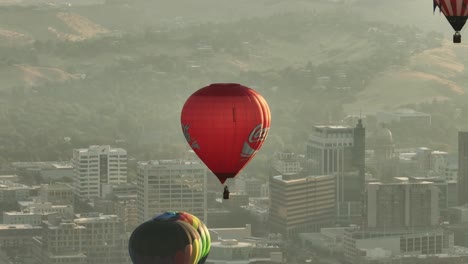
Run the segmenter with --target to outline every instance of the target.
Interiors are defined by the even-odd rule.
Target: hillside
[[[361,15],[362,9],[324,1],[281,1],[265,0],[253,1],[202,0],[198,2],[183,0],[184,10],[172,1],[136,1],[130,4],[52,9],[17,8],[0,9],[0,26],[12,42],[0,46],[0,106],[0,164],[5,157],[20,160],[68,159],[70,148],[91,144],[113,144],[116,139],[127,141],[129,150],[138,153],[144,158],[178,157],[186,145],[180,132],[179,115],[185,99],[198,88],[213,82],[239,82],[257,89],[269,102],[274,118],[270,139],[256,160],[260,162],[279,147],[291,144],[299,150],[312,125],[342,118],[360,107],[368,111],[436,98],[458,98],[465,93],[463,83],[465,56],[464,46],[455,48],[449,43],[441,43],[440,33],[423,33],[417,28],[396,25]],[[71,142],[63,143],[63,137],[72,137]]]
[[[466,72],[463,61],[458,54],[468,54],[468,45],[464,44],[455,46],[450,41],[445,40],[442,47],[426,50],[416,55],[410,57],[409,61],[401,67],[396,68],[383,72],[374,78],[369,85],[356,96],[357,100],[351,104],[345,106],[345,111],[357,113],[361,110],[367,113],[372,113],[379,110],[386,109],[394,109],[401,105],[424,102],[429,102],[435,99],[442,100],[449,100],[466,94],[467,90],[460,78],[466,76]]]

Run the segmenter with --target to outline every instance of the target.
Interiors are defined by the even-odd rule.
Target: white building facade
[[[89,199],[103,196],[102,185],[105,184],[112,184],[127,183],[127,154],[126,150],[119,148],[112,148],[107,145],[103,146],[91,146],[86,149],[74,149],[73,154],[72,162],[74,169],[74,179],[73,183],[75,194],[84,199]]]
[[[137,197],[138,219],[140,223],[145,221],[156,215],[169,211],[187,211],[197,216],[207,225],[207,187],[206,168],[204,164],[196,161],[174,160],[158,160],[138,163],[137,174]]]

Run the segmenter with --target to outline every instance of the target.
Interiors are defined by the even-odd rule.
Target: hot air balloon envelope
[[[433,0],[433,12],[438,6],[439,9],[444,15],[450,24],[456,32],[454,36],[454,43],[460,43],[461,39],[460,32],[464,26],[467,20],[468,16],[468,0]]]
[[[187,141],[194,151],[212,172],[217,176],[221,183],[225,182],[227,178],[233,178],[247,165],[261,147],[268,134],[271,116],[269,106],[263,97],[254,90],[239,84],[227,83],[212,84],[197,91],[188,98],[182,110],[181,119],[182,130]]]
[[[138,226],[133,232],[130,238],[128,247],[131,259],[134,264],[204,264],[210,251],[211,241],[208,230],[204,224],[195,216],[185,212],[166,212]]]

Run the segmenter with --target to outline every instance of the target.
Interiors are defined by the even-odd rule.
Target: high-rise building
[[[434,186],[438,188],[439,192],[438,194],[439,202],[439,212],[441,221],[447,221],[449,218],[449,208],[454,207],[458,205],[457,188],[456,182],[447,180],[443,177],[395,177],[393,182],[400,182],[404,183],[409,181],[412,182],[431,182]]]
[[[75,194],[79,196],[80,198],[89,199],[103,196],[102,185],[105,184],[118,184],[127,182],[127,154],[126,150],[118,148],[112,148],[108,145],[100,146],[93,145],[86,149],[74,149],[73,154],[72,162],[74,169],[74,186]]]
[[[159,160],[155,161],[139,162],[137,168],[137,196],[138,218],[140,223],[145,221],[156,215],[160,214],[166,211],[187,211],[199,217],[202,221],[207,222],[206,171],[205,165],[196,161],[172,160]]]
[[[270,227],[272,232],[277,232],[289,237],[295,234],[303,232],[317,232],[320,228],[333,225],[335,216],[335,175],[313,176],[306,177],[295,174],[293,175],[284,175],[274,176],[270,182],[270,204],[269,217]]]
[[[313,168],[309,168],[309,173],[316,175],[343,174],[343,172],[351,170],[352,160],[353,132],[353,128],[342,126],[315,126],[312,133],[309,137],[307,144],[306,158],[316,161],[317,166]]]
[[[361,178],[361,187],[362,185],[361,193],[365,192],[364,191],[365,181],[365,153],[366,147],[365,142],[366,132],[364,127],[362,123],[362,119],[358,119],[358,123],[353,130],[353,144],[352,157],[353,167],[357,169]]]
[[[367,228],[379,228],[428,227],[438,225],[440,220],[439,205],[439,188],[431,182],[417,181],[419,182],[388,183],[372,182],[367,185]]]
[[[316,126],[309,138],[307,144],[306,158],[312,166],[310,166],[306,169],[310,175],[336,175],[336,216],[346,222],[350,220],[354,217],[358,218],[361,214],[365,184],[365,129],[360,119],[355,128],[344,126]]]
[[[90,213],[86,214],[78,215],[74,221],[77,225],[85,227],[82,233],[84,244],[81,252],[87,256],[88,264],[125,264],[129,263],[128,248],[128,237],[125,232],[123,221],[116,215],[105,215],[98,213]]]
[[[364,208],[365,192],[365,169],[366,131],[362,123],[362,119],[358,119],[358,122],[356,126],[353,130],[352,166],[355,172],[348,173],[348,178],[345,173],[344,202],[349,205],[344,211],[342,207],[339,215],[351,220],[351,222],[362,223],[362,218]],[[353,175],[355,177],[349,177]]]
[[[458,192],[458,199],[459,205],[463,205],[468,203],[468,132],[463,132],[461,130],[458,134]]]

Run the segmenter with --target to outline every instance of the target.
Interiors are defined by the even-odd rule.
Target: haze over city
[[[0,0],[0,264],[248,264],[253,263],[298,264],[451,264],[468,263],[468,75],[464,65],[468,62],[468,36],[463,27],[468,15],[467,0],[396,0],[254,0]]]

